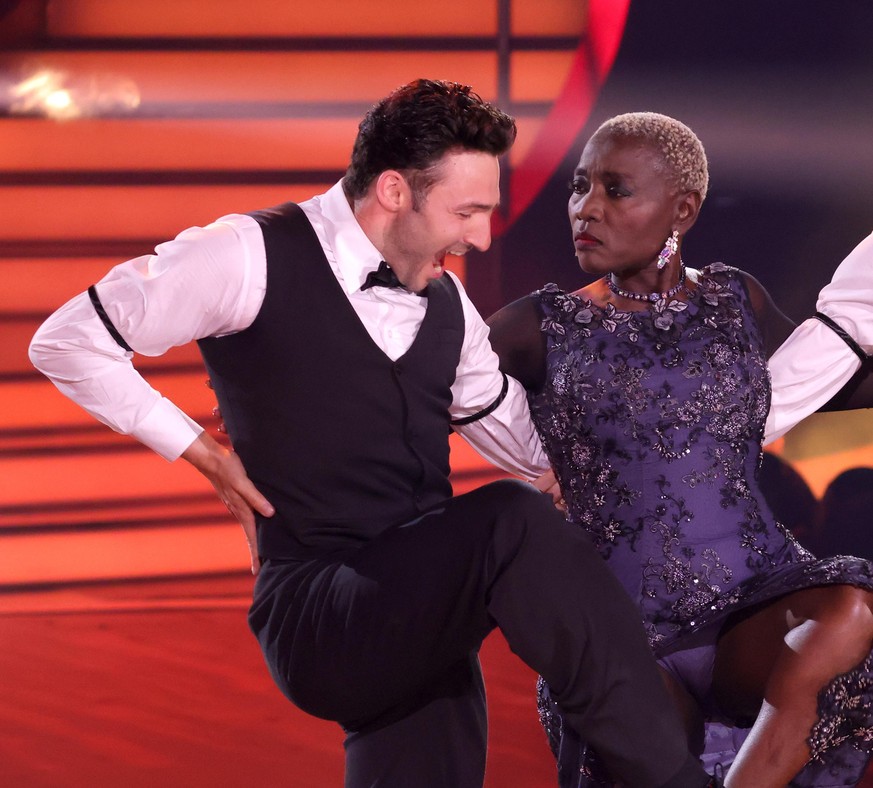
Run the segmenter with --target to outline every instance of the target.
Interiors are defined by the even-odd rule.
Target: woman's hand
[[[548,471],[533,481],[532,484],[540,491],[550,495],[556,507],[562,512],[566,512],[567,508],[562,491],[553,470],[549,469]]]

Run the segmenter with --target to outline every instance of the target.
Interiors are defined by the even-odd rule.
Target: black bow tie
[[[363,283],[360,288],[362,291],[375,286],[379,286],[393,288],[400,288],[405,287],[399,280],[394,272],[385,261],[381,261],[377,270],[370,272]]]

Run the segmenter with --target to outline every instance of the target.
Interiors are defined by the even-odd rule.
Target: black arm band
[[[820,312],[816,312],[813,317],[826,325],[839,336],[861,361],[863,365],[868,362],[869,358],[865,352],[851,336],[831,318]]]
[[[502,371],[503,381],[502,390],[496,399],[489,405],[485,408],[470,416],[457,419],[455,419],[450,422],[452,426],[461,426],[469,424],[478,420],[492,413],[504,400],[508,391],[508,378]]]
[[[128,345],[117,330],[108,316],[98,296],[94,285],[91,285],[87,291],[92,304],[98,316],[115,342],[126,351],[133,352],[132,348]]]

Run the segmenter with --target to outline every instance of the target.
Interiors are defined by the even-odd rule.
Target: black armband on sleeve
[[[865,352],[851,336],[831,318],[821,312],[817,312],[812,316],[827,326],[839,336],[861,361],[863,365],[868,362],[869,358]]]
[[[130,352],[134,352],[121,336],[106,313],[97,293],[94,285],[91,285],[87,291],[92,304],[98,316],[115,342],[125,350]]]
[[[508,379],[505,373],[501,372],[503,379],[503,383],[501,391],[497,398],[485,408],[470,416],[458,419],[454,419],[450,422],[452,426],[463,426],[477,421],[493,412],[504,400],[508,391]]]

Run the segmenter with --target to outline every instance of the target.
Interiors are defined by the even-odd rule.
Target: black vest
[[[278,511],[273,518],[257,517],[259,550],[263,558],[309,557],[361,544],[391,525],[410,518],[450,496],[448,444],[451,394],[464,334],[463,310],[455,283],[447,275],[429,283],[427,312],[409,351],[394,363],[375,345],[334,277],[311,225],[300,208],[292,203],[251,214],[261,227],[266,247],[267,283],[264,303],[251,327],[232,335],[198,341],[233,445],[253,482]]]

